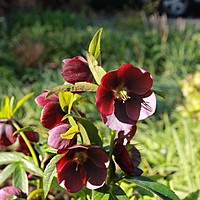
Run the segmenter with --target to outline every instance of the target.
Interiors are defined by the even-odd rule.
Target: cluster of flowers
[[[154,93],[151,89],[153,81],[151,75],[146,71],[129,64],[123,64],[119,69],[108,72],[103,76],[96,92],[96,106],[102,117],[103,122],[111,129],[117,131],[114,140],[113,154],[116,162],[123,171],[129,176],[138,176],[142,174],[142,170],[138,168],[141,160],[140,154],[136,147],[129,144],[135,134],[137,121],[144,119],[151,115],[155,112],[156,104],[156,98]],[[58,181],[60,185],[70,192],[77,192],[84,186],[90,189],[96,189],[101,187],[105,183],[107,176],[107,169],[112,159],[102,147],[90,144],[86,145],[80,144],[77,141],[78,129],[76,134],[71,138],[66,138],[62,137],[72,126],[69,119],[64,117],[68,113],[66,108],[63,109],[59,101],[59,95],[54,94],[47,98],[48,91],[46,89],[41,95],[37,96],[35,100],[37,104],[43,107],[41,115],[41,123],[45,128],[49,129],[48,145],[53,148],[57,149],[57,154],[64,154],[56,163]],[[75,84],[78,82],[94,82],[93,77],[86,60],[82,56],[78,56],[71,59],[65,59],[62,71],[62,76],[67,83]]]

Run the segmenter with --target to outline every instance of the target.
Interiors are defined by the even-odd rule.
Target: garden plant
[[[144,191],[166,200],[178,200],[179,198],[171,188],[150,177],[143,175],[143,171],[140,165],[141,159],[140,151],[134,141],[135,136],[143,133],[139,132],[140,124],[149,125],[144,122],[155,113],[157,96],[163,96],[162,92],[153,89],[153,77],[149,72],[130,63],[124,63],[116,68],[107,72],[103,67],[101,56],[101,38],[103,30],[101,27],[94,35],[89,45],[84,57],[75,54],[73,58],[65,58],[63,62],[62,75],[64,83],[53,88],[44,88],[43,92],[35,97],[34,103],[41,107],[40,126],[22,124],[21,120],[15,117],[16,113],[26,100],[33,96],[33,93],[27,94],[18,101],[13,97],[4,96],[1,103],[0,118],[0,145],[4,148],[0,155],[0,163],[2,170],[0,174],[0,184],[6,184],[0,190],[0,199],[12,198],[13,195],[23,199],[62,199],[66,198],[77,199],[92,199],[96,200],[103,199],[139,199]],[[104,124],[100,129],[95,122],[88,119],[89,109],[81,109],[85,107],[95,105]],[[95,96],[89,99],[87,94]],[[12,145],[11,149],[7,148]]]

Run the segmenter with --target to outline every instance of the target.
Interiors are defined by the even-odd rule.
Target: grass
[[[145,175],[156,177],[165,184],[169,184],[172,189],[182,198],[200,188],[200,183],[199,168],[200,164],[199,151],[200,153],[199,134],[200,126],[197,120],[181,117],[176,112],[176,107],[184,102],[179,83],[187,74],[200,70],[200,56],[198,47],[200,44],[199,26],[187,27],[180,29],[180,26],[171,26],[168,22],[166,18],[156,16],[149,21],[145,21],[146,16],[142,13],[143,21],[140,20],[141,16],[130,13],[128,15],[120,14],[110,20],[101,19],[99,16],[86,17],[81,14],[67,12],[58,12],[46,11],[42,13],[35,11],[27,13],[15,13],[8,18],[1,22],[0,60],[0,99],[5,94],[9,96],[13,95],[20,99],[24,94],[31,92],[35,93],[34,97],[27,101],[18,116],[22,121],[26,125],[33,123],[39,124],[40,113],[41,108],[34,104],[34,98],[36,96],[41,93],[43,89],[49,89],[55,86],[63,83],[61,75],[62,59],[79,55],[84,55],[90,40],[93,35],[100,26],[104,28],[102,40],[102,59],[103,67],[107,70],[116,69],[123,63],[128,62],[146,69],[152,73],[154,78],[154,88],[163,92],[167,95],[165,99],[158,97],[158,104],[156,114],[144,123],[139,123],[138,127],[138,131],[133,142],[137,143],[142,155],[142,165]],[[88,111],[88,117],[93,120],[106,136],[108,131],[100,120],[100,117],[94,106],[82,107],[82,109]],[[89,98],[94,101],[94,95]]]

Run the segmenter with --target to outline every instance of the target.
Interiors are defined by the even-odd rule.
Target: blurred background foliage
[[[102,46],[102,65],[106,71],[117,68],[124,63],[130,63],[143,68],[151,72],[154,79],[154,89],[165,93],[165,98],[157,97],[158,103],[155,115],[143,123],[139,123],[138,130],[134,141],[142,152],[142,166],[145,175],[150,176],[170,186],[182,199],[191,193],[197,191],[200,187],[200,136],[199,132],[200,128],[199,118],[200,108],[199,100],[200,86],[199,78],[200,62],[199,48],[200,44],[200,26],[188,24],[184,19],[169,20],[165,15],[160,16],[157,12],[158,1],[154,1],[153,4],[147,4],[142,8],[129,0],[125,1],[103,1],[92,0],[76,1],[72,0],[46,1],[20,1],[16,4],[17,1],[2,1],[0,15],[0,99],[5,95],[14,96],[18,99],[30,92],[34,92],[35,96],[26,103],[17,116],[26,124],[39,124],[40,113],[41,109],[34,102],[34,97],[41,93],[43,89],[50,89],[64,82],[61,76],[62,62],[63,58],[70,58],[80,55],[84,56],[91,38],[98,28],[103,27]],[[94,106],[89,105],[81,108],[87,115],[100,129],[105,136],[109,135],[109,131],[102,123],[99,114]],[[155,199],[142,191],[140,195],[135,193],[133,199]],[[133,191],[130,192],[130,186],[124,186],[128,194],[133,195]],[[90,100],[95,101],[94,95],[87,95]],[[193,196],[191,200],[199,199]]]

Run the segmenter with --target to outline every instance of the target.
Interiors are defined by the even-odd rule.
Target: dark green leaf
[[[107,186],[109,185],[104,185],[102,188],[95,190],[92,191],[92,196],[93,198],[91,199],[100,200],[129,200],[128,196],[125,193],[119,186],[115,185]]]
[[[23,165],[20,161],[16,166],[14,171],[13,174],[13,185],[19,188],[24,192],[27,194],[28,194],[28,179],[25,169],[24,170]]]
[[[22,161],[24,169],[28,172],[34,174],[34,175],[42,177],[43,175],[43,171],[41,169],[31,162],[27,160],[23,159],[20,161]]]
[[[191,193],[186,197],[182,200],[199,200],[200,196],[199,198],[200,190],[198,190],[196,191]]]
[[[99,59],[98,58],[100,54],[101,49],[100,46],[102,31],[103,33],[103,28],[100,28],[95,34],[90,43],[89,48],[88,50],[90,54],[94,56],[95,59]]]
[[[164,100],[166,98],[166,94],[163,92],[156,90],[152,90],[155,94],[163,98]]]
[[[92,73],[95,80],[98,85],[100,85],[101,79],[106,73],[106,71],[100,66],[98,66],[98,63],[94,57],[88,52],[87,51],[86,55],[88,63],[91,73]]]
[[[56,173],[56,164],[55,164],[57,160],[61,157],[61,155],[57,155],[53,157],[46,167],[44,173],[43,179],[43,183],[44,197],[46,197],[50,189],[52,181]]]
[[[21,161],[21,159],[22,159],[24,155],[22,153],[14,152],[1,152],[0,155],[0,165],[8,164]]]
[[[84,91],[92,92],[96,92],[96,91],[98,87],[96,84],[85,82],[78,82],[74,84],[67,83],[63,85],[60,85],[50,90],[47,95],[47,98],[52,95],[54,94],[58,94],[60,92],[64,92],[68,91],[73,92],[86,92]]]
[[[91,144],[102,146],[102,140],[99,132],[95,125],[91,122],[85,118],[79,117],[75,117],[78,121],[84,128],[86,131]]]
[[[9,178],[11,174],[12,174],[15,169],[16,165],[17,164],[13,163],[9,165],[4,168],[0,174],[0,185],[8,178]]]
[[[144,188],[154,193],[160,197],[164,200],[179,200],[178,196],[168,187],[164,185],[153,180],[146,177],[135,177],[133,178],[129,178],[128,180],[135,183],[139,186]]]

